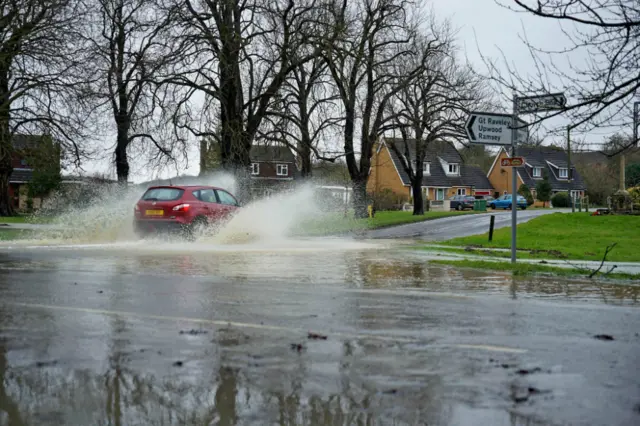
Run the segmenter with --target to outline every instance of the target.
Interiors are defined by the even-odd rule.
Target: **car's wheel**
[[[208,224],[207,218],[203,216],[197,216],[186,228],[186,237],[191,241],[195,240],[197,234],[201,232]]]
[[[512,209],[512,205],[510,204],[504,209],[507,210],[511,210]]]
[[[463,208],[461,204],[458,204],[456,208],[456,210],[460,211],[464,209]]]
[[[496,209],[496,205],[493,203],[491,204],[490,205],[491,209],[495,210]]]
[[[522,206],[521,208],[522,210],[526,210],[527,207],[526,206]]]

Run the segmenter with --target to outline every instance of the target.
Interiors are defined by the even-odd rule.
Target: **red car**
[[[134,228],[137,234],[142,236],[155,231],[174,231],[183,232],[192,237],[195,226],[217,223],[230,217],[240,206],[236,198],[229,192],[221,188],[209,186],[155,186],[148,188],[134,207]]]

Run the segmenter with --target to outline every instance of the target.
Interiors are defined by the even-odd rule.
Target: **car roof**
[[[223,188],[209,185],[159,185],[155,186],[151,186],[147,188],[147,190],[163,188],[178,189],[186,190],[191,189],[212,189],[221,190],[229,192],[229,191]]]

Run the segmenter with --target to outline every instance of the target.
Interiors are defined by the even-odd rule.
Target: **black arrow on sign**
[[[475,140],[476,138],[474,133],[473,132],[472,127],[476,118],[475,114],[474,116],[473,114],[470,119],[468,126],[467,124],[467,129],[469,133],[471,136],[471,140]]]

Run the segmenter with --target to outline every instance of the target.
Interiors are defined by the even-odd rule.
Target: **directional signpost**
[[[516,114],[522,114],[551,111],[556,110],[563,109],[566,104],[566,96],[562,93],[551,93],[553,94],[517,98],[516,105]]]
[[[566,104],[566,96],[562,93],[553,93],[545,95],[525,97],[518,97],[514,95],[513,101],[512,122],[517,123],[519,122],[518,114],[521,113],[525,114],[530,113],[550,111],[563,109]],[[512,231],[511,246],[511,262],[516,263],[516,238],[517,216],[517,172],[516,165],[512,163],[512,222],[511,227]],[[512,127],[512,150],[511,157],[515,159],[517,139],[517,128]]]
[[[510,146],[514,143],[512,139],[512,115],[508,114],[480,112],[471,112],[466,122],[465,129],[470,142],[473,144]],[[517,120],[517,139],[516,143],[525,143],[528,139],[528,123],[521,120]]]
[[[512,220],[511,259],[512,263],[516,263],[516,241],[517,207],[517,168],[523,166],[525,161],[524,157],[516,157],[516,146],[527,141],[529,136],[527,123],[518,118],[518,114],[524,114],[565,109],[567,99],[563,93],[554,93],[545,95],[525,97],[518,97],[514,95],[512,114],[507,114],[484,112],[471,112],[464,125],[470,144],[508,146],[512,147],[510,158],[502,159],[501,166],[512,168],[512,208]],[[634,104],[634,129],[637,129],[638,125],[640,102]]]

